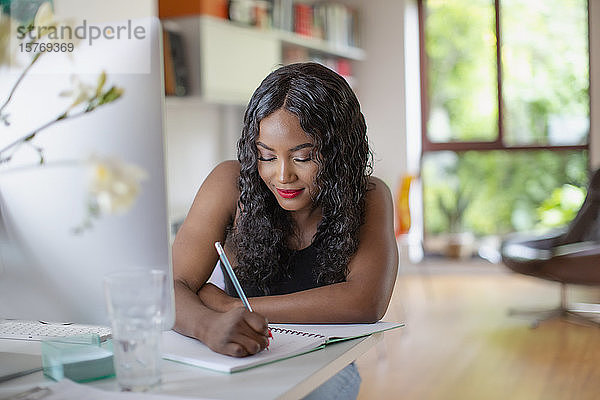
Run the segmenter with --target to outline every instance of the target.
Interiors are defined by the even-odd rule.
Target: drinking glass
[[[157,270],[131,270],[107,275],[104,280],[104,286],[109,318],[111,322],[115,369],[119,385],[123,391],[145,391],[160,384],[161,378],[160,364],[161,360],[161,329],[167,306],[167,277],[165,271]]]

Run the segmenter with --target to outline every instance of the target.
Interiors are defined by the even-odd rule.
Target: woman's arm
[[[268,345],[267,321],[260,314],[247,312],[239,303],[233,305],[225,312],[218,312],[208,307],[198,296],[199,291],[206,283],[216,264],[218,256],[214,247],[214,241],[225,241],[225,234],[228,224],[234,219],[239,193],[237,186],[237,179],[239,175],[239,164],[231,160],[218,165],[205,180],[198,192],[191,208],[175,239],[172,250],[176,316],[174,329],[182,334],[199,339],[212,349],[218,352],[235,356],[243,356],[256,353]]]
[[[398,263],[398,255],[393,226],[393,208],[391,192],[380,179],[372,178],[375,187],[367,193],[365,221],[360,231],[360,241],[358,249],[349,264],[349,273],[345,282],[330,285],[285,295],[251,298],[250,302],[254,310],[265,316],[272,322],[321,323],[350,323],[373,322],[382,318],[388,306],[396,278]],[[207,287],[200,295],[205,297],[210,304],[220,304],[224,311],[237,303],[228,299],[226,295],[216,287]]]

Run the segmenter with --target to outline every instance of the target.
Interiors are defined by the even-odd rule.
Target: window
[[[550,198],[565,187],[585,187],[587,180],[588,138],[590,126],[588,4],[587,0],[419,0],[422,82],[422,172],[424,192],[425,232],[429,234],[456,231],[469,231],[479,235],[496,234],[531,229],[564,219],[543,217]]]

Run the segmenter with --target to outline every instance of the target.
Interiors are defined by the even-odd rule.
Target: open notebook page
[[[270,327],[274,337],[270,344],[269,349],[248,357],[238,358],[215,353],[198,340],[181,335],[173,331],[163,332],[163,358],[218,371],[231,373],[299,355],[322,348],[325,344],[365,336],[370,334],[400,327],[404,325],[403,323],[379,322],[372,324],[321,324],[317,325],[297,324],[271,324]]]
[[[213,370],[230,373],[247,369],[279,360],[306,353],[323,347],[326,341],[325,336],[293,334],[284,332],[272,329],[273,338],[268,350],[264,350],[254,355],[240,358],[223,355],[215,352],[199,341],[179,334],[173,331],[163,332],[163,358]]]

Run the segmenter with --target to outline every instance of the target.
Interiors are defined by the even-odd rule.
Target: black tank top
[[[270,288],[270,295],[279,295],[291,293],[321,286],[317,283],[315,275],[313,272],[316,264],[317,255],[315,246],[313,244],[303,249],[296,251],[292,256],[290,272],[290,279],[274,282]],[[234,286],[225,270],[221,267],[223,271],[225,287],[225,291],[229,296],[238,297]],[[242,285],[245,293],[247,297],[256,297],[265,295],[254,285]]]

